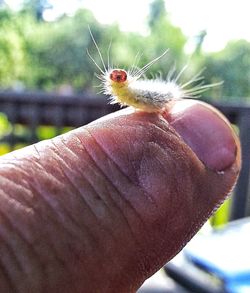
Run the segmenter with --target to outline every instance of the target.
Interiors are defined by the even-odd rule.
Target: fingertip
[[[167,111],[163,113],[163,116],[182,138],[185,142],[205,165],[207,167],[215,171],[224,171],[236,163],[239,168],[240,162],[240,143],[238,138],[228,120],[215,108],[203,102],[191,100],[182,100],[173,103]]]

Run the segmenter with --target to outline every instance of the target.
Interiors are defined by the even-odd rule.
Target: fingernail
[[[223,171],[230,167],[236,160],[237,149],[236,136],[228,121],[226,119],[220,112],[207,104],[191,100],[183,100],[175,103],[163,116],[178,133],[186,143],[194,152],[201,161],[209,168],[216,171]]]

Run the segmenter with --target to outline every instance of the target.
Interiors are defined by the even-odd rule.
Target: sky
[[[165,0],[166,4],[166,9],[173,24],[180,27],[189,40],[188,45],[192,51],[192,41],[197,34],[203,30],[207,30],[207,35],[203,47],[205,51],[217,51],[223,49],[228,41],[233,39],[245,39],[250,41],[250,0],[191,0],[187,1],[183,0]],[[46,16],[48,20],[62,13],[72,14],[79,6],[90,9],[98,20],[102,23],[106,24],[115,22],[119,23],[122,30],[129,31],[135,31],[146,32],[146,20],[149,10],[149,5],[152,0],[72,0],[68,1],[50,0],[54,6],[54,11],[47,12]],[[17,7],[17,3],[22,0],[7,0],[7,2],[14,7]]]

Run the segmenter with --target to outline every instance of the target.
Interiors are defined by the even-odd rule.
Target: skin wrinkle
[[[129,161],[132,167],[131,170],[132,168],[132,173],[136,174],[137,163],[139,159],[135,160],[131,158],[128,157],[130,156],[125,156],[128,158],[125,160]],[[133,151],[133,149],[135,146],[131,144],[128,144],[127,153],[127,154],[131,154]],[[125,135],[124,134],[124,139],[127,140],[131,139]],[[130,180],[132,184],[133,179],[134,176],[133,175],[131,179]],[[116,162],[115,162],[118,167],[119,167],[119,164]],[[128,177],[130,177],[127,174],[125,175]],[[135,184],[138,182],[133,182]],[[123,173],[126,173],[124,170]],[[110,153],[109,156],[110,157],[111,157]],[[106,151],[107,153],[109,152],[107,151]],[[139,127],[140,129],[140,124]]]
[[[25,178],[29,177],[28,176],[28,173],[23,170],[23,168],[15,162],[9,163],[11,162],[6,162],[3,164],[6,166],[2,169],[7,170],[5,169],[14,170],[18,170],[19,173],[20,171],[21,177],[21,184],[19,183],[18,185],[16,182],[19,177],[16,177],[14,182],[11,172],[8,173],[10,174],[1,173],[0,178],[3,178],[10,181],[12,185],[12,186],[16,186],[18,189],[19,190],[21,188],[23,192],[18,194],[18,199],[22,200],[24,200],[27,207],[32,208],[27,203],[33,199],[33,196],[31,192],[28,187],[29,187],[29,184]],[[0,166],[2,166],[3,165],[1,159],[0,162]],[[17,198],[15,198],[16,199],[17,201]]]
[[[9,274],[8,269],[8,265],[4,265],[2,262],[2,259],[0,259],[0,280],[1,278],[0,287],[0,292],[17,292],[17,284],[15,287],[14,283],[16,283],[12,281],[13,277],[13,272],[12,270]]]
[[[145,121],[141,122],[137,123],[135,120],[136,126],[135,128],[135,124],[133,124],[130,126],[133,130],[136,133],[140,133],[145,130],[145,128],[147,126],[149,134],[151,131],[153,137],[156,132],[160,134],[167,135],[165,134],[169,135],[169,133],[173,134],[174,136],[179,137],[179,136],[169,124],[163,118],[159,121],[157,121],[157,123],[149,121],[146,122],[147,124],[145,127]],[[125,126],[118,123],[122,128]],[[162,141],[157,141],[158,144],[162,143],[160,142]],[[143,113],[140,112],[138,113],[143,115]],[[128,129],[127,124],[126,126],[126,130]],[[160,115],[158,115],[158,117],[163,117]],[[123,135],[127,135],[125,131],[125,134]],[[126,136],[125,137],[125,141],[126,140]]]
[[[2,192],[1,191],[0,195],[3,201],[5,198],[5,202],[4,209],[0,204],[0,209],[2,218],[5,218],[5,221],[9,220],[9,225],[14,228],[12,230],[17,232],[20,238],[25,242],[26,242],[29,247],[32,248],[32,244],[30,240],[30,229],[31,225],[30,224],[26,219],[27,215],[29,214],[29,220],[32,215],[33,217],[33,213],[26,213],[28,212],[22,208],[20,210],[20,206],[15,204],[14,200],[10,200],[10,198],[6,196],[6,193]],[[28,229],[23,229],[22,226],[24,222],[28,227]],[[10,212],[13,210],[13,206],[16,212],[14,215]],[[18,221],[15,220],[15,217],[17,217]],[[24,217],[23,215],[23,211],[25,211]]]
[[[112,211],[111,211],[105,198],[100,194],[99,195],[97,191],[95,188],[94,183],[93,185],[89,179],[85,177],[84,172],[81,172],[81,174],[86,181],[87,183],[91,187],[92,191],[95,195],[97,199],[101,200],[104,205],[105,209],[110,213],[108,216],[112,215]],[[72,178],[62,170],[62,171],[68,179],[70,183],[72,183],[75,188],[81,196],[86,201],[86,198],[84,198],[82,192],[78,189],[73,180],[73,176]],[[61,161],[62,165],[66,165],[68,167],[65,160],[63,162],[63,158],[61,158],[62,162]],[[100,218],[93,212],[93,213],[100,222]],[[62,142],[65,148],[68,149],[68,146],[66,145]],[[86,202],[91,210],[93,208]],[[61,156],[58,154],[57,152],[57,156]],[[79,172],[81,171],[79,170],[78,170]],[[107,231],[110,232],[112,231]]]
[[[139,242],[136,235],[134,232],[133,226],[128,220],[129,217],[125,215],[125,210],[123,209],[122,211],[119,207],[120,212],[120,216],[122,216],[125,221],[126,226],[131,234],[132,236],[132,240],[135,242],[138,249],[141,250],[141,246],[140,241]],[[126,210],[128,206],[131,211],[132,208],[133,213],[135,212],[134,208],[131,205],[129,201],[124,198],[125,200],[126,206]],[[109,179],[110,184],[114,189],[117,195],[119,194],[119,192],[115,185]],[[87,152],[91,159],[92,161],[95,165],[96,167],[96,163],[93,158],[89,152]],[[106,176],[99,167],[98,168],[105,178],[106,178]],[[137,219],[141,220],[137,215]],[[144,227],[144,223],[142,223],[143,225]],[[132,223],[135,224],[135,222]],[[85,150],[87,151],[87,149]]]
[[[134,215],[136,215],[136,218],[140,220],[144,227],[144,224],[139,214],[138,215],[136,210],[131,203],[127,198],[126,195],[123,190],[119,190],[117,186],[114,181],[114,180],[112,181],[110,177],[109,179],[109,172],[108,172],[105,174],[102,169],[102,168],[99,167],[100,171],[101,171],[103,176],[107,178],[114,189],[116,190],[117,194],[121,193],[124,197],[123,196],[122,200],[125,200],[126,203],[129,207],[132,212],[133,210]],[[85,144],[83,140],[82,142],[85,146],[86,150],[88,153],[88,154],[92,160],[92,161],[96,166],[98,165],[92,154],[90,153],[90,149],[87,148],[86,143]],[[125,179],[125,181],[127,185],[131,184],[131,183],[127,177],[126,176],[120,177],[119,177],[121,181],[121,178]],[[114,166],[116,171],[119,170],[119,171],[121,170],[116,168],[118,167],[116,165]],[[129,226],[131,226],[130,224]]]
[[[179,134],[175,131],[175,130],[161,114],[153,113],[147,113],[139,111],[136,112],[136,113],[128,122],[132,129],[136,131],[141,129],[137,127],[140,126],[143,132],[145,131],[145,126],[149,129],[153,129],[160,133],[173,135],[175,137],[180,138]],[[120,121],[121,126],[126,128],[127,130],[127,122],[125,127]],[[143,120],[142,121],[139,119],[143,118]],[[157,121],[156,119],[157,116]]]
[[[93,215],[96,219],[96,224],[102,226],[106,231],[107,232],[114,236],[111,230],[104,226],[102,222],[100,221],[101,219],[102,218],[98,217],[93,208],[88,202],[88,200],[87,200],[79,189],[74,182],[66,172],[63,168],[58,165],[60,167],[61,171],[64,175],[67,180],[72,186],[76,192],[76,196],[78,194],[85,203],[85,204],[90,210]],[[84,174],[80,174],[84,177],[82,179],[86,180],[85,181],[85,183],[89,184],[90,188],[91,188],[93,193],[95,194],[98,199],[102,200],[102,201],[107,209],[108,211],[108,207],[107,205],[99,195],[94,188],[94,187],[84,176]],[[58,152],[55,152],[56,157],[59,159],[62,166],[67,167],[67,165],[65,161],[61,158]],[[69,216],[70,215],[68,212],[68,215],[72,220],[76,225],[79,229],[80,228],[76,222]],[[108,217],[110,216],[109,214]]]
[[[109,234],[115,239],[113,240],[118,241],[119,238],[113,233],[112,229],[109,229],[108,227],[110,224],[110,222],[108,226],[105,224],[106,223],[100,220],[104,217],[102,216],[97,216],[95,213],[96,220],[97,218],[97,223],[102,227],[103,227],[105,231],[107,234],[108,236]],[[82,173],[83,178],[84,178],[86,183],[91,187],[93,193],[97,198],[98,199],[103,201],[101,202],[104,202],[102,198],[100,198],[98,191],[94,189],[94,185],[90,184],[90,182]],[[87,200],[82,194],[82,196],[89,207],[92,210],[95,210],[90,206],[92,205],[87,203],[90,200]],[[111,219],[115,219],[115,216],[113,212],[112,212],[109,207],[110,214],[108,215],[110,216],[112,215]],[[118,208],[113,204],[112,206],[116,208]],[[108,208],[107,205],[108,204],[105,204],[106,208]],[[107,220],[105,216],[104,218],[106,220]],[[94,211],[93,211],[93,215],[94,213]],[[128,224],[127,221],[126,223]],[[96,213],[98,213],[97,211]],[[121,213],[121,210],[120,211]],[[105,214],[106,216],[106,213]]]
[[[138,182],[133,180],[134,179],[133,177],[129,177],[123,169],[117,163],[108,152],[108,151],[104,149],[104,147],[93,134],[92,132],[87,129],[86,130],[91,137],[95,143],[104,154],[112,163],[113,164],[119,169],[122,174],[127,180],[129,183],[134,185],[135,184],[137,185]],[[115,145],[116,145],[116,143],[112,144]],[[125,137],[126,139],[126,136]]]
[[[113,163],[120,171],[121,169],[122,175],[126,176],[126,177],[132,184],[136,184],[139,190],[140,188],[143,192],[143,194],[151,204],[155,205],[156,209],[158,210],[159,208],[151,195],[144,189],[140,185],[140,183],[137,178],[135,182],[132,182],[130,178],[127,174],[125,174],[121,167],[121,166],[118,165],[114,160],[107,152],[97,140],[94,136],[90,134],[95,141],[97,145],[98,145],[100,149],[102,149],[105,154]],[[139,161],[140,163],[141,159],[139,157],[137,161]],[[134,167],[134,164],[133,165]]]
[[[60,257],[58,254],[59,250],[58,249],[58,244],[57,242],[57,246],[54,246],[55,241],[51,241],[53,239],[50,239],[50,246],[51,245],[49,249],[53,251],[53,254],[58,264],[59,263],[62,269],[63,267],[64,271],[67,267],[68,269],[67,262],[65,259],[65,257],[62,253]],[[53,219],[54,223],[55,222],[55,218],[54,217],[49,220],[51,221]],[[42,198],[44,198],[43,193],[40,193]],[[54,210],[53,208],[53,212],[57,212],[57,208],[55,211]],[[61,226],[59,222],[56,223],[60,225],[59,226],[57,225],[59,227]],[[51,272],[49,275],[49,273],[46,275],[51,276]],[[36,192],[38,192],[38,189],[36,189]],[[53,232],[54,228],[53,230],[50,232]],[[63,256],[63,258],[62,259],[62,254]],[[58,231],[58,229],[55,230]],[[49,225],[48,227],[50,227]]]
[[[22,267],[17,259],[15,255],[15,251],[12,246],[12,245],[8,243],[6,236],[6,231],[2,231],[5,230],[6,230],[2,224],[6,222],[5,216],[2,220],[1,218],[0,233],[1,244],[3,244],[12,256],[13,256],[11,260],[15,265],[18,271],[22,269]],[[4,258],[5,257],[7,256],[6,251],[4,254],[2,248],[1,251],[2,257],[0,258],[0,262],[3,262]],[[8,221],[6,224],[8,225]],[[7,266],[6,267],[7,269]]]
[[[30,247],[33,247],[34,253],[35,251],[38,257],[39,253],[41,254],[41,251],[37,251],[36,249],[36,245],[35,241],[30,239],[30,238],[29,236],[29,242],[28,240]],[[46,274],[45,267],[46,267],[46,263],[45,259],[43,262],[41,258],[37,257],[38,260],[40,260],[40,262],[42,269],[43,273]],[[51,250],[51,246],[47,246],[47,251]],[[55,259],[56,254],[54,249],[54,256],[53,258]],[[24,232],[25,234],[26,230],[22,229],[22,230],[22,234]],[[33,210],[35,211],[36,210],[35,206],[33,206]],[[41,215],[39,214],[41,213],[36,213],[36,217],[38,214]],[[58,258],[57,261],[59,260]],[[46,280],[46,275],[45,278]],[[23,180],[22,181],[23,183]]]
[[[159,135],[166,136],[170,137],[170,135],[174,134],[174,136],[178,137],[178,136],[171,127],[170,125],[165,122],[165,124],[162,120],[159,127],[156,123],[151,122],[147,123],[148,132],[148,136],[150,134],[149,142],[154,142],[155,140],[155,134]],[[157,144],[164,147],[166,146],[165,142],[161,142],[166,140],[159,140],[158,139]],[[134,125],[135,131],[137,131],[139,135],[141,133],[138,131],[137,130],[137,123],[136,125],[136,129]],[[145,129],[145,125],[144,124],[144,129],[142,128],[143,131]],[[170,148],[170,145],[168,145],[168,148]]]
[[[18,204],[16,204],[15,200],[14,200],[6,195],[6,193],[1,191],[0,195],[3,200],[4,198],[4,207],[3,207],[0,205],[1,216],[5,218],[6,222],[8,220],[10,226],[16,228],[11,230],[17,230],[19,233],[20,238],[28,244],[30,245],[29,237],[27,237],[27,233],[25,236],[25,233],[20,233],[24,231],[21,228],[20,230],[19,224],[23,222],[20,221],[25,219],[21,218],[23,211],[25,211],[25,215],[29,214],[30,215],[34,214],[32,213],[27,213],[27,210],[20,207],[24,207]],[[11,216],[18,217],[19,221],[13,220],[11,217]],[[15,214],[13,215],[9,212],[13,210],[13,206],[14,208]]]
[[[181,137],[179,135],[170,124],[167,123],[161,115],[160,117],[162,118],[158,121],[157,122],[159,123],[152,123],[149,125],[157,131],[157,132],[161,134],[161,132],[164,136],[166,135],[170,136],[170,135],[175,137],[176,138],[180,139]],[[159,142],[161,142],[160,140]]]
[[[9,184],[13,185],[14,189],[15,187],[16,189],[20,195],[27,193],[30,194],[30,190],[27,188],[23,186],[23,184],[20,185],[13,180],[9,179],[8,177],[1,174],[1,190],[5,192],[6,195]],[[11,199],[14,204],[15,201],[15,205],[18,206],[24,210],[28,213],[28,212],[32,213],[33,209],[32,207],[28,205],[28,201],[23,197],[22,199],[16,197],[12,197],[12,199]],[[5,182],[3,181],[7,181],[7,183]],[[20,200],[17,200],[18,199]]]
[[[37,148],[36,143],[35,145],[34,143],[33,148],[35,151],[36,152],[32,154],[33,159],[37,160],[36,161],[36,162],[40,162],[39,161],[41,157],[38,149]]]
[[[163,167],[162,162],[159,157],[158,154],[160,154],[162,150],[162,147],[158,144],[154,142],[147,142],[147,143],[144,148],[142,153],[142,157],[140,160],[140,164],[138,170],[137,169],[138,178],[140,185],[144,190],[148,190],[152,188],[148,187],[154,184],[147,179],[151,176],[148,172],[148,170],[153,170],[155,169],[151,167],[153,166],[148,166],[148,162],[150,161],[152,163],[160,166]],[[157,198],[159,194],[158,195],[158,191],[153,191],[155,192],[150,192],[152,197],[155,202],[155,198]],[[156,203],[157,206],[160,213],[160,211],[159,204]],[[147,187],[147,185],[148,180],[149,181],[150,183]],[[163,169],[162,167],[163,171],[164,173],[164,167]],[[148,159],[151,157],[151,160]],[[163,216],[163,214],[160,215]]]
[[[158,209],[153,199],[145,190],[146,189],[142,189],[137,179],[134,181],[131,180],[131,176],[132,178],[136,177],[132,175],[133,174],[127,175],[124,171],[120,164],[112,158],[112,154],[111,156],[108,152],[107,154],[108,149],[107,148],[104,152],[107,157],[109,158],[116,168],[117,169],[122,172],[122,175],[127,179],[131,186],[135,186],[138,191],[140,190],[140,194],[141,192],[144,200],[145,199],[145,195],[147,196],[147,200],[151,203],[151,209],[154,208],[155,210],[159,210]],[[98,145],[102,151],[103,149],[104,151],[104,143],[103,145],[100,141],[98,144],[96,136],[94,134],[92,130],[90,134],[90,135]],[[140,159],[138,156],[137,159],[138,164],[140,164]],[[130,156],[127,160],[129,163],[131,160]],[[130,203],[134,202],[134,200],[130,199]],[[123,192],[121,193],[126,196],[129,192],[127,194]],[[136,211],[137,215],[138,214],[138,210],[134,207]],[[111,180],[114,185],[114,183],[110,178],[110,182]],[[139,193],[137,193],[137,196],[139,196]],[[118,151],[122,152],[121,150]],[[108,171],[107,174],[109,174]],[[120,190],[119,190],[120,192],[122,191]],[[140,216],[142,219],[141,215]]]
[[[39,218],[41,219],[40,215],[41,213],[41,211],[39,211],[36,209],[36,205],[33,204],[33,209],[36,213],[36,219],[39,214]],[[29,242],[34,246],[35,246],[35,242],[34,235],[31,235],[31,237],[29,237]],[[27,232],[25,231],[32,231],[32,229],[30,228],[30,229],[26,230],[28,229],[23,229],[22,232],[25,233]],[[30,186],[28,187],[31,187],[31,185],[34,179],[32,180],[30,180]],[[48,219],[44,219],[42,221],[46,220],[45,221]],[[29,223],[29,226],[31,227],[30,225],[32,224]],[[35,194],[35,192],[32,193]],[[26,205],[26,200],[25,203]],[[32,198],[31,200],[33,200]],[[51,247],[50,248],[51,250]]]
[[[166,166],[168,166],[169,162],[164,160],[163,162],[162,159],[163,158],[168,157],[175,157],[176,149],[175,147],[175,151],[173,154],[173,149],[170,145],[158,144],[154,143],[156,142],[152,142],[148,145],[152,147],[147,151],[147,150],[146,146],[143,151],[144,155],[144,161],[147,162],[149,161],[149,156],[153,158],[151,160],[154,165],[162,166],[163,174],[165,173],[165,177],[167,178],[170,171],[170,174],[173,182],[178,182],[180,172],[179,171],[180,167],[180,163],[177,164],[177,160],[171,160],[171,166],[170,170],[166,169]],[[142,168],[145,170],[151,170],[152,168],[153,167],[147,165]],[[172,187],[176,188],[180,185],[178,184],[168,184]],[[156,184],[154,185],[159,186],[163,184]],[[160,193],[165,192],[163,191],[165,190],[161,190]],[[170,154],[167,157],[166,154]],[[182,162],[183,165],[186,162]],[[161,155],[162,158],[158,157]],[[171,201],[171,196],[170,199]]]
[[[87,170],[90,170],[90,168],[83,170],[78,169],[77,171],[81,172],[81,174],[89,185],[90,185],[92,189],[95,194],[98,194],[97,190],[94,189],[94,185],[93,181],[92,184],[90,181],[93,174],[87,175]],[[119,207],[116,205],[114,200],[110,197],[109,196],[109,201],[107,201],[107,205],[111,203],[112,203],[112,206],[115,206],[117,208]],[[85,153],[90,159],[90,154],[88,154],[86,149],[85,148]],[[103,173],[102,172],[98,166],[96,164],[96,168],[98,168],[99,173]],[[105,188],[110,187],[108,186],[110,185],[105,183]],[[69,149],[69,148],[65,143],[65,145],[73,154],[73,151]],[[78,139],[76,135],[75,134],[75,138]],[[93,172],[94,172],[96,173],[97,172],[93,170]],[[105,200],[104,197],[103,200]],[[106,190],[108,191],[107,188]],[[121,211],[120,209],[119,212]],[[110,183],[109,181],[108,183]],[[98,196],[99,198],[99,195]]]
[[[21,272],[25,274],[28,280],[32,270],[32,276],[33,276],[32,280],[34,280],[33,284],[29,284],[28,286],[32,286],[34,289],[33,285],[36,287],[35,285],[36,281],[37,278],[41,280],[42,271],[41,269],[42,267],[40,262],[38,261],[39,259],[36,254],[36,253],[32,247],[32,245],[23,237],[22,233],[16,225],[13,225],[13,223],[7,215],[3,213],[3,211],[1,208],[1,213],[0,215],[1,219],[5,221],[5,225],[8,225],[9,230],[16,232],[11,234],[11,237],[9,237],[10,242],[9,244],[14,254],[14,258],[18,263]],[[15,247],[16,243],[18,243],[25,249],[25,253],[24,254],[14,253],[16,252]],[[30,261],[32,260],[32,266],[30,267],[25,266],[25,263],[27,259]],[[3,194],[2,192],[1,197],[3,200]],[[5,238],[7,234],[5,234]],[[25,286],[25,282],[23,285]],[[19,290],[15,291],[18,292]]]
[[[169,177],[168,175],[169,171],[167,170],[166,169],[166,164],[160,160],[156,154],[160,148],[161,152],[167,153],[168,151],[166,150],[162,151],[158,144],[156,149],[154,143],[154,149],[153,151],[151,147],[148,152],[148,153],[145,154],[145,161],[148,162],[149,160],[149,156],[151,156],[153,165],[151,167],[149,166],[143,166],[142,170],[152,170],[150,169],[156,170],[157,175],[159,173],[155,166],[156,165],[160,166],[160,168],[162,171],[163,177]],[[166,195],[169,194],[170,196],[168,196],[168,201],[169,205],[173,206],[173,213],[175,213],[175,205],[174,204],[175,200],[174,199],[182,192],[177,188],[178,184],[175,183],[178,182],[178,177],[173,175],[176,173],[178,174],[178,168],[174,169],[175,168],[171,168],[171,171],[170,171],[173,183],[169,184],[172,188],[167,191],[165,191]],[[169,227],[169,221],[172,217],[175,218],[175,225],[174,228],[177,224],[176,221],[176,217],[172,214],[162,214],[162,219],[165,219]],[[148,175],[146,174],[146,182],[149,181],[151,186],[151,184],[156,180],[148,179]],[[159,197],[162,192],[163,191],[159,191],[158,194],[155,193],[156,198],[157,196]],[[150,188],[149,187],[144,185],[145,190],[146,189]],[[179,211],[179,203],[176,207]],[[159,186],[161,184],[156,184],[153,185]],[[171,195],[175,194],[175,197],[171,196]],[[145,181],[143,178],[141,180]],[[160,181],[161,183],[161,178]]]
[[[41,210],[37,210],[36,216],[38,215],[42,216],[39,218],[44,222],[49,219],[52,224],[57,226],[57,227],[61,227],[61,223],[57,221],[57,219],[58,218],[54,217],[54,213],[57,213],[57,209],[54,209],[45,198],[43,190],[40,190],[40,188],[38,188],[39,184],[40,183],[36,184],[36,179],[34,176],[34,179],[30,181],[30,188],[34,191],[32,192],[36,193],[43,199],[43,203],[47,204],[46,205],[46,210],[48,211],[49,208],[50,212],[50,213],[46,215],[46,218],[43,217],[43,213],[41,213]],[[50,249],[55,253],[53,253],[57,262],[62,266],[66,265],[63,259],[59,257],[56,247],[54,245],[54,241],[51,241],[53,239],[50,239]],[[53,227],[52,229],[50,233],[48,229],[51,229],[51,225],[49,225],[47,226],[46,234],[45,234],[47,239],[48,237],[48,232],[49,232],[51,236],[51,232],[55,229]],[[51,216],[50,218],[50,214],[53,214],[52,218]],[[58,231],[58,229],[56,228],[55,230]]]
[[[46,204],[46,209],[50,211],[52,215],[56,214],[58,216],[56,217],[54,216],[50,218],[53,219],[54,225],[55,223],[58,227],[61,226],[62,222],[64,222],[64,217],[62,217],[62,214],[64,214],[62,210],[58,210],[58,201],[54,200],[56,199],[53,200],[55,203],[52,204],[52,197],[53,198],[54,198],[53,193],[47,192],[44,188],[40,188],[40,186],[39,182],[37,182],[35,178],[34,178],[33,182],[30,183],[30,187],[43,199],[44,204]],[[69,229],[68,233],[70,233],[73,238],[74,235],[72,235]],[[57,220],[60,219],[60,221]]]
[[[96,223],[99,224],[98,226],[100,226],[101,223],[99,222]],[[96,240],[95,241],[96,243]]]
[[[0,256],[0,261],[1,267],[2,267],[6,268],[5,272],[9,277],[7,278],[12,280],[16,276],[22,271],[22,267],[16,257],[15,252],[15,251],[10,243],[8,243],[6,237],[6,233],[3,233],[2,229],[0,229],[0,235],[1,245],[4,247],[1,247]],[[14,269],[12,269],[10,270],[7,264],[9,263],[10,261],[13,265],[14,263]],[[12,281],[9,283],[13,283]]]
[[[109,149],[104,150],[108,158],[112,160],[114,163],[116,165],[131,184],[138,185],[138,181],[136,179],[136,172],[127,174],[127,170],[124,169],[115,159],[113,155],[114,154],[116,155],[122,152],[120,147],[113,149],[112,151]],[[132,125],[128,124],[124,127],[124,125],[120,123],[119,119],[117,122],[117,126],[119,127],[119,131],[117,131],[118,136],[120,132],[123,132],[123,135],[124,141],[130,141],[130,137],[126,136],[126,131],[130,132],[132,130],[136,135],[136,133],[142,131],[139,129],[143,129],[143,125],[137,124],[135,129],[135,125],[133,123]],[[131,149],[131,144],[128,144],[128,148],[127,147],[126,152],[123,152],[122,155],[127,157],[123,160],[129,162],[133,161],[129,156],[132,152],[133,151],[128,151],[128,149]],[[93,131],[89,132],[89,133],[92,137],[98,144],[100,148],[104,147],[100,145],[103,144],[97,140],[96,136],[93,135]],[[116,140],[116,135],[112,135],[112,147],[115,148],[113,147],[117,145],[118,140]],[[109,127],[105,127],[105,131],[109,131]],[[133,145],[133,149],[135,148]],[[128,169],[131,170],[131,168]],[[111,127],[112,129],[112,124]],[[124,132],[122,131],[125,130]]]
[[[42,168],[42,165],[38,162],[34,162],[34,164],[36,164],[40,167],[38,168]],[[30,181],[29,186],[30,188],[31,186],[31,182],[33,181]],[[53,208],[52,211],[53,212],[54,212]],[[39,210],[38,213],[39,215]],[[44,170],[43,168],[42,170]],[[48,205],[47,206],[48,208]],[[34,206],[33,207],[34,209]],[[53,218],[54,218],[54,217],[53,216]]]
[[[116,203],[115,205],[115,207],[116,209],[117,207],[120,217],[121,215],[125,222],[125,224],[129,230],[131,234],[132,238],[130,239],[133,239],[135,243],[138,248],[141,246],[137,240],[137,238],[133,231],[134,230],[130,228],[132,228],[128,221],[126,216],[124,215],[124,211],[120,209],[118,205]],[[142,263],[141,268],[142,272],[144,270],[143,267],[143,261]],[[115,203],[115,201],[111,198],[112,202]],[[78,139],[79,139],[77,135],[76,137]],[[100,172],[103,172],[100,170],[99,168]]]
[[[66,214],[67,218],[61,218],[62,211],[63,212],[65,213],[66,209],[65,211],[61,209],[60,210],[59,214],[58,211],[58,204],[56,208],[52,206],[49,204],[50,200],[45,199],[44,194],[41,190],[40,192],[37,188],[34,189],[43,197],[44,201],[50,209],[50,211],[53,213],[51,214],[56,213],[59,218],[60,219],[57,219],[58,217],[50,217],[50,221],[51,219],[57,227],[63,227],[65,232],[71,236],[72,238],[70,239],[76,239],[80,240],[79,238],[79,234],[75,232],[75,226],[74,224],[74,229],[70,229],[72,228],[71,225],[69,225],[65,226],[65,223],[69,223],[69,218],[72,222],[72,218],[68,215],[70,214]],[[60,257],[57,259],[60,260],[61,264],[64,265],[65,263],[65,261]],[[87,230],[84,231],[87,232]],[[78,232],[80,232],[79,230]],[[89,234],[88,236],[90,236]]]
[[[80,171],[83,177],[84,176],[85,179],[92,188],[96,195],[98,193],[96,189],[95,191],[93,187],[94,184],[90,184],[90,180],[91,176],[88,175],[88,178],[86,178],[86,170],[83,172],[82,173],[79,169],[79,173]],[[108,202],[106,203],[109,204],[117,209],[118,209],[118,214],[122,214],[122,211],[111,197],[109,196],[110,198]],[[68,149],[71,151],[69,152],[75,153],[70,149],[68,147],[66,144],[67,149]],[[98,169],[100,173],[102,172],[98,167]],[[108,182],[107,186],[109,186],[110,182]],[[79,139],[77,138],[79,137],[75,136],[76,139]],[[85,152],[87,152],[86,149]],[[88,156],[90,156],[89,153]],[[64,141],[63,143],[65,144]],[[123,216],[124,218],[124,215]]]
[[[147,258],[145,251],[145,249],[142,245],[145,243],[141,243],[139,239],[137,240],[138,237],[134,233],[132,227],[134,226],[135,222],[133,222],[133,226],[130,226],[132,225],[128,223],[128,227],[129,227],[132,233],[133,236],[134,234],[134,239],[136,242],[137,247],[141,250],[140,255],[143,252],[142,256],[138,259],[140,259],[140,265],[142,269],[142,270],[146,272],[145,263],[146,263],[145,259]],[[109,182],[116,188],[113,183],[112,181]],[[148,275],[148,270],[146,274],[145,272],[145,275]],[[92,160],[94,160],[92,156],[91,155]],[[83,143],[84,144],[86,149],[87,149],[85,144]],[[144,228],[145,230],[145,226],[143,223]],[[123,213],[121,214],[124,214],[124,210]],[[126,218],[128,218],[127,216]],[[89,155],[89,152],[88,153]],[[108,172],[107,173],[108,175]]]
[[[146,180],[141,180],[142,173],[146,173],[145,177],[148,178],[150,172],[147,171],[150,170],[151,170],[151,166],[148,166],[148,162],[152,163],[157,164],[162,167],[163,170],[164,168],[163,164],[162,162],[158,155],[159,154],[166,151],[166,150],[163,151],[162,147],[158,144],[152,141],[151,143],[149,140],[145,146],[142,153],[142,157],[140,161],[140,165],[137,171],[138,173],[139,178],[140,182]],[[144,184],[142,184],[142,186],[145,190]],[[150,157],[150,161],[149,159]]]

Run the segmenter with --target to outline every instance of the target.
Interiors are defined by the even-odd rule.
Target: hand
[[[86,126],[50,140],[39,143],[9,154],[0,158],[1,191],[0,200],[0,255],[0,292],[134,292],[141,283],[175,255],[196,232],[211,214],[214,209],[223,201],[235,183],[240,167],[240,151],[239,142],[227,121],[213,108],[197,101],[185,100],[174,103],[169,111],[161,115],[137,112],[131,109],[125,109],[102,118]]]

